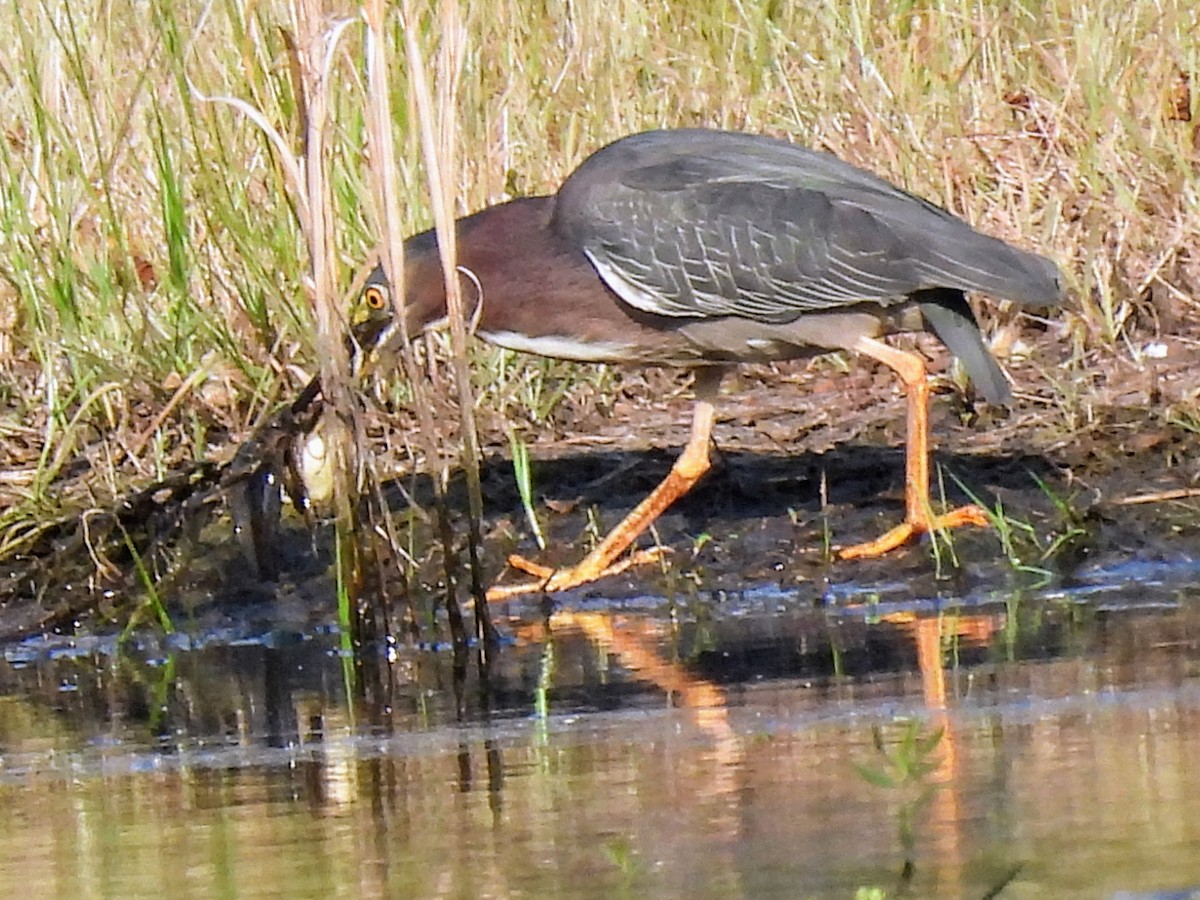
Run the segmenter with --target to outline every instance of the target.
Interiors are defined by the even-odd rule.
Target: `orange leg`
[[[841,549],[838,555],[844,559],[877,557],[897,548],[922,533],[966,525],[986,526],[990,524],[986,513],[976,505],[964,506],[938,516],[932,514],[929,493],[930,474],[928,433],[929,387],[923,362],[915,355],[870,338],[862,337],[853,344],[854,349],[883,363],[898,373],[904,385],[907,402],[907,422],[905,500],[906,512],[905,521],[875,540]]]
[[[497,601],[528,593],[563,591],[624,571],[630,567],[657,560],[663,552],[658,549],[639,551],[622,560],[617,560],[641,534],[674,502],[689,491],[710,468],[710,444],[715,415],[714,401],[722,373],[721,369],[701,369],[696,374],[695,390],[697,396],[689,441],[664,480],[636,507],[579,563],[569,568],[554,570],[515,555],[508,558],[509,565],[536,577],[535,581],[511,585],[492,586],[487,595],[489,600]]]

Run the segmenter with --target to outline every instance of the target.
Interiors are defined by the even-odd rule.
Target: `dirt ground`
[[[638,543],[669,547],[668,561],[570,591],[563,602],[740,590],[766,583],[792,588],[817,603],[836,585],[906,584],[915,594],[1047,578],[1068,581],[1091,565],[1146,558],[1200,558],[1200,493],[1198,482],[1197,344],[1178,339],[1109,356],[1068,362],[1062,342],[1048,337],[1008,364],[1016,394],[1010,408],[975,405],[945,370],[946,352],[931,338],[916,341],[936,376],[931,418],[934,453],[934,495],[958,504],[974,498],[999,514],[1000,527],[956,529],[949,543],[920,542],[877,561],[837,561],[828,548],[872,539],[903,518],[904,402],[895,376],[873,363],[832,358],[742,369],[727,380],[717,414],[715,468]],[[533,462],[534,505],[548,541],[544,551],[533,542],[516,487],[504,422],[483,412],[484,566],[500,582],[520,580],[503,562],[514,551],[552,566],[570,564],[664,477],[688,435],[692,403],[686,373],[648,370],[625,373],[615,391],[571,390],[546,422],[524,430]],[[332,617],[328,527],[312,535],[294,513],[279,536],[285,567],[277,580],[254,580],[227,516],[209,524],[187,550],[162,592],[192,614],[214,608],[224,618],[252,608],[256,614],[310,623]],[[429,480],[412,473],[404,419],[372,406],[367,412],[377,466],[394,519],[404,519],[411,498],[428,510]],[[409,596],[438,597],[444,571],[433,529],[417,524],[399,540],[417,564]],[[82,585],[53,583],[37,597],[8,602],[0,619],[9,637],[30,633],[35,611]],[[463,546],[465,496],[460,478],[449,493],[459,547]],[[105,617],[117,611],[101,602]]]
[[[1186,411],[1195,407],[1197,346],[1185,341],[1164,342],[1136,361],[1127,355],[1064,364],[1062,346],[1048,340],[1009,366],[1016,394],[1011,408],[974,406],[943,370],[948,359],[935,340],[918,342],[938,377],[931,418],[934,451],[934,495],[965,503],[967,490],[990,509],[1002,511],[1009,529],[960,529],[951,544],[962,568],[974,565],[995,578],[996,568],[1031,567],[1068,578],[1079,568],[1103,559],[1169,555],[1200,555],[1200,492],[1192,493],[1197,481],[1197,427]],[[933,572],[928,545],[905,549],[876,562],[831,562],[826,547],[872,539],[903,516],[904,401],[894,375],[876,365],[827,359],[744,369],[728,380],[718,410],[716,467],[694,491],[665,514],[656,527],[657,540],[673,550],[671,567],[705,588],[730,588],[767,580],[819,586],[833,579],[877,580]],[[587,545],[589,514],[609,528],[665,475],[687,436],[691,407],[686,375],[651,371],[626,375],[618,399],[602,414],[577,403],[561,411],[552,426],[529,436],[538,508],[549,546],[542,552],[530,540],[502,437],[493,436],[484,473],[493,572],[510,549],[556,566],[577,560]],[[662,587],[663,571],[644,571],[580,590],[584,594],[636,593]]]

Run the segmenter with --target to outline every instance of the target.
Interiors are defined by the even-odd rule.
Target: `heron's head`
[[[372,351],[387,344],[398,323],[395,312],[390,284],[381,265],[376,265],[368,277],[351,314],[351,333],[354,343],[353,351],[357,348],[364,357],[370,357]]]

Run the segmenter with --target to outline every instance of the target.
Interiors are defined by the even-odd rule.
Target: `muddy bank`
[[[1187,412],[1194,400],[1195,350],[1186,342],[1165,344],[1165,358],[1064,360],[1061,347],[1048,341],[1011,367],[1017,395],[1010,409],[974,404],[943,369],[946,355],[934,341],[918,342],[939,374],[932,409],[935,495],[957,504],[975,499],[997,513],[999,528],[956,530],[947,541],[923,541],[876,561],[834,562],[829,548],[874,538],[902,518],[904,401],[890,372],[856,361],[846,370],[836,358],[770,367],[746,367],[728,382],[718,411],[716,467],[695,490],[667,512],[640,545],[658,542],[672,551],[665,561],[562,595],[564,603],[649,593],[737,591],[756,584],[788,586],[817,603],[837,584],[906,583],[913,593],[1072,579],[1088,567],[1121,559],[1200,558],[1200,496],[1193,497],[1199,434]],[[568,391],[547,421],[523,429],[533,461],[535,509],[548,541],[544,551],[534,544],[513,475],[504,421],[484,413],[485,565],[503,582],[506,554],[516,551],[552,566],[581,558],[597,532],[610,527],[664,476],[687,437],[691,407],[686,375],[667,371],[627,373],[613,393],[581,387]],[[290,514],[278,539],[283,571],[277,580],[253,579],[226,517],[213,521],[189,539],[161,592],[171,608],[193,617],[277,616],[304,626],[333,619],[327,527],[311,532],[298,515]],[[407,455],[403,419],[374,406],[367,411],[386,499],[409,561],[388,561],[396,608],[426,609],[440,594],[444,574],[440,549],[429,526],[410,513],[410,499],[427,510],[432,492]],[[3,610],[0,617],[10,637],[28,630],[30,604],[56,602],[45,593]],[[449,501],[460,517],[466,506],[461,484],[454,484]],[[123,620],[119,609],[101,604],[103,616]],[[67,590],[104,590],[103,579]]]
[[[1197,433],[1183,412],[1193,399],[1194,350],[1183,344],[1170,346],[1167,358],[1136,364],[1117,358],[1066,364],[1047,346],[1012,367],[1018,397],[1010,409],[974,405],[945,377],[932,405],[935,493],[957,504],[978,498],[1008,524],[996,531],[965,529],[954,532],[951,547],[964,563],[994,560],[1041,567],[1061,577],[1096,556],[1200,553],[1200,499],[1188,495],[1196,480]],[[813,364],[746,369],[727,388],[718,411],[718,465],[699,486],[659,520],[658,539],[674,550],[673,566],[725,581],[790,578],[800,581],[846,576],[850,571],[903,574],[930,568],[930,548],[918,544],[878,562],[831,563],[826,548],[872,538],[903,517],[904,401],[888,372],[858,365],[843,373],[827,360]],[[545,511],[542,522],[553,538],[542,556],[556,563],[576,559],[589,507],[610,525],[664,476],[687,434],[691,399],[668,374],[652,373],[631,378],[609,417],[582,418],[574,435],[539,439],[533,447],[538,495],[564,514]],[[492,510],[509,509],[510,529],[524,537],[524,524],[500,448],[493,446],[489,484]],[[932,342],[923,343],[937,368],[945,361]],[[521,552],[537,550],[521,539]]]

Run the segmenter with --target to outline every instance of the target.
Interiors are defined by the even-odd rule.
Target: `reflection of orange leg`
[[[898,373],[904,385],[907,402],[906,472],[905,483],[905,521],[875,540],[841,549],[839,555],[845,559],[877,557],[897,548],[922,533],[970,524],[986,526],[990,523],[984,511],[975,505],[961,507],[939,516],[932,515],[929,494],[929,386],[923,362],[915,355],[870,338],[863,337],[854,342],[853,349],[881,362]]]
[[[603,650],[608,661],[614,660],[639,680],[655,685],[665,693],[668,707],[689,710],[691,720],[713,740],[711,751],[702,755],[707,764],[702,777],[683,779],[675,786],[684,788],[677,800],[680,814],[701,800],[706,832],[733,838],[737,836],[742,829],[741,803],[744,795],[740,784],[744,775],[746,755],[742,737],[730,722],[728,702],[724,688],[692,673],[669,653],[675,642],[658,621],[652,619],[616,617],[608,613],[588,613],[559,609],[548,622],[546,630],[517,628],[517,637],[542,643],[548,639],[550,622],[555,633],[577,630]]]
[[[631,566],[658,559],[662,554],[659,550],[641,551],[618,563],[618,557],[672,504],[691,489],[710,467],[710,443],[715,414],[714,403],[722,372],[716,368],[697,370],[695,388],[697,396],[689,441],[664,480],[607,535],[582,561],[571,568],[552,570],[514,555],[509,557],[509,565],[537,577],[536,581],[512,585],[495,586],[488,591],[488,599],[495,601],[522,594],[567,590],[625,570]]]
[[[942,620],[940,616],[929,618],[918,618],[914,624],[914,631],[925,702],[927,707],[932,710],[945,710],[947,705],[946,678],[942,652]]]
[[[616,617],[608,613],[589,613],[560,609],[555,612],[553,622],[555,630],[576,628],[617,659],[620,665],[634,673],[637,677],[655,685],[666,693],[671,705],[700,711],[713,710],[720,724],[717,730],[720,737],[732,736],[727,720],[727,703],[724,690],[714,683],[691,674],[683,663],[664,657],[663,648],[670,644],[660,625],[652,620]],[[697,721],[707,728],[705,717],[698,717]]]
[[[932,722],[942,729],[934,773],[935,783],[944,789],[933,792],[928,817],[933,826],[933,840],[949,881],[961,884],[963,863],[962,854],[962,815],[960,806],[955,722],[948,710],[945,672],[942,643],[944,618],[938,617],[916,619],[914,624],[919,663],[926,706],[933,713]]]

